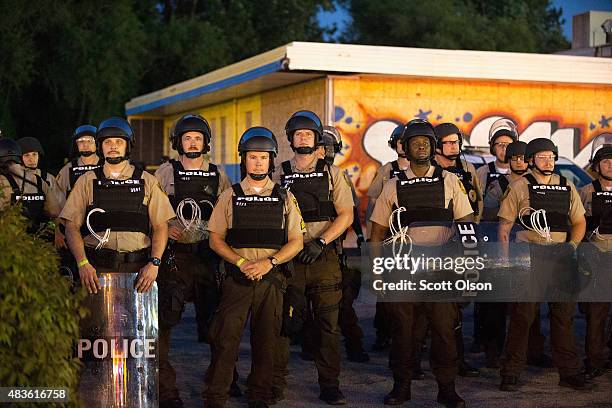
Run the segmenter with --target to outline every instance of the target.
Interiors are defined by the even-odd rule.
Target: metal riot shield
[[[85,406],[105,408],[135,407],[150,408],[158,407],[158,378],[157,349],[158,327],[158,291],[156,282],[148,293],[138,293],[134,287],[138,273],[101,273],[98,278],[102,287],[97,294],[89,294],[84,303],[90,314],[81,321],[81,337],[77,346],[77,354],[83,364],[79,387],[79,395]]]

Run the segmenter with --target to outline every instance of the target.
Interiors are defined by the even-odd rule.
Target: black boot
[[[588,383],[584,374],[576,374],[576,375],[560,377],[559,386],[570,388],[572,388],[575,390],[584,391],[592,389],[593,385],[592,383]]]
[[[420,359],[413,364],[415,364],[412,371],[412,380],[424,380],[425,378],[425,374],[421,366],[421,361]]]
[[[379,351],[383,351],[389,348],[390,346],[390,338],[386,336],[382,335],[377,335],[375,342],[372,346],[372,351],[376,352]]]
[[[517,391],[519,387],[518,382],[518,377],[516,376],[502,376],[502,380],[500,386],[500,390],[502,391],[506,391],[510,392]]]
[[[464,360],[459,364],[458,371],[458,375],[464,377],[480,377],[480,370],[470,365]]]
[[[339,388],[327,388],[321,391],[319,399],[325,402],[329,405],[345,405],[347,402],[345,397]]]
[[[352,362],[364,363],[369,362],[370,359],[368,354],[365,351],[361,350],[347,350],[347,359]]]
[[[395,381],[391,392],[384,397],[384,405],[400,405],[407,401],[411,400],[411,385],[410,381]]]
[[[455,388],[455,382],[450,382],[452,383],[442,384],[438,383],[438,387],[439,389],[437,398],[437,402],[443,405],[448,408],[465,408],[465,401],[456,393]]]
[[[183,402],[179,397],[176,398],[166,399],[160,401],[159,403],[159,407],[162,408],[183,408]]]

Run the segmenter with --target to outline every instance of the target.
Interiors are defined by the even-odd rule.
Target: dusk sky
[[[591,0],[583,1],[561,0],[553,0],[552,4],[556,7],[561,7],[563,10],[563,18],[565,19],[564,30],[565,35],[571,42],[572,32],[572,16],[578,14],[591,10],[596,11],[612,11],[612,0]],[[325,25],[330,25],[335,22],[341,31],[346,24],[350,19],[346,10],[338,8],[335,12],[331,13],[325,12],[319,13],[319,20]]]

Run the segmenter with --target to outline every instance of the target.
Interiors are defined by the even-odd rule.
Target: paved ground
[[[558,376],[554,369],[539,369],[529,368],[521,378],[524,385],[520,391],[515,393],[503,393],[498,390],[499,376],[498,370],[482,369],[481,377],[473,379],[457,378],[457,389],[471,407],[612,407],[612,371],[597,379],[595,391],[579,392],[557,386]],[[182,321],[173,332],[173,344],[171,356],[176,368],[180,392],[186,407],[203,407],[201,394],[204,374],[210,359],[208,345],[197,343],[194,308],[189,304]],[[355,407],[383,406],[382,398],[391,389],[392,381],[387,365],[387,353],[370,353],[371,361],[366,364],[350,363],[344,359],[341,377],[341,388],[348,400],[348,406]],[[301,407],[324,406],[318,399],[319,391],[316,382],[316,370],[313,363],[302,361],[299,357],[299,347],[293,347],[288,384],[287,399],[274,407]],[[437,407],[435,381],[427,362],[423,362],[428,377],[423,381],[413,381],[412,401],[403,406],[422,407]],[[372,324],[374,313],[373,299],[360,299],[356,305],[366,336],[365,343],[369,349],[374,339]],[[246,331],[241,344],[238,368],[241,376],[240,382],[244,390],[244,381],[250,369],[250,347]],[[472,308],[468,307],[464,313],[466,345],[471,344],[472,322]],[[484,356],[480,354],[468,354],[468,359],[477,366],[484,366]],[[576,320],[577,331],[584,337],[584,317],[577,313]],[[246,407],[246,399],[229,400],[228,407]],[[548,334],[548,319],[543,319],[544,332]],[[583,339],[579,338],[581,348]]]

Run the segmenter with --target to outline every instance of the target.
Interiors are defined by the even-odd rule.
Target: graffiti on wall
[[[509,107],[508,98],[517,105],[510,109],[499,109],[500,102],[493,98],[482,98],[482,89],[471,89],[467,87],[452,92],[446,89],[458,86],[446,83],[430,84],[428,90],[430,94],[416,93],[414,99],[409,98],[410,90],[400,97],[387,96],[392,91],[387,81],[381,80],[372,85],[360,85],[361,95],[357,95],[350,88],[336,85],[334,123],[343,135],[344,148],[336,158],[336,164],[349,172],[360,197],[364,197],[378,167],[398,157],[387,144],[390,134],[397,125],[414,118],[427,119],[434,125],[444,122],[453,122],[466,136],[465,146],[488,146],[488,135],[491,124],[502,116],[517,122],[520,140],[527,142],[538,137],[550,138],[559,148],[559,154],[572,160],[581,167],[587,166],[590,158],[592,139],[599,134],[612,131],[611,93],[609,87],[604,94],[604,101],[600,103],[591,103],[588,97],[580,94],[590,92],[578,87],[573,93],[572,106],[566,104],[558,109],[547,107],[545,99],[553,100],[557,97],[555,88],[537,89],[533,86],[518,85],[506,91],[504,105]],[[378,96],[360,97],[371,92],[369,87],[384,88]],[[394,84],[395,88],[411,89],[415,86],[415,82]],[[541,101],[538,106],[533,106],[533,92],[539,92]]]

